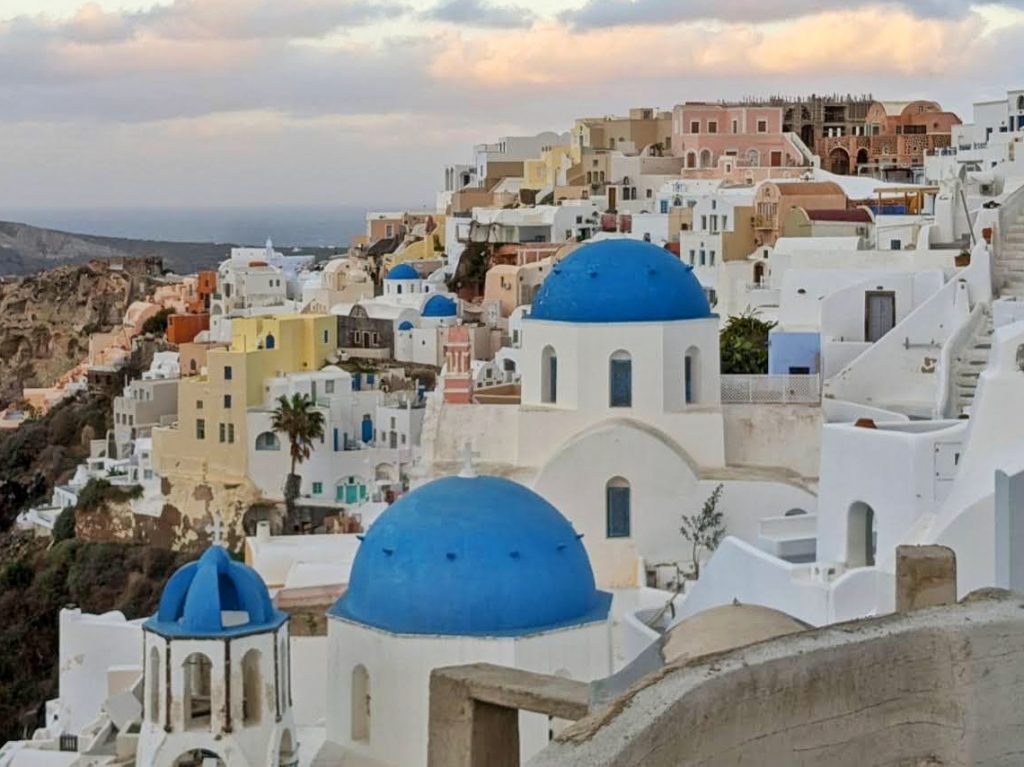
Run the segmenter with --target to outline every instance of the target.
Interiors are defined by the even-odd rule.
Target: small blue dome
[[[528,318],[579,323],[658,322],[706,318],[712,316],[704,291],[689,265],[684,264],[670,252],[647,242],[629,239],[611,239],[584,245],[553,267],[534,299]]]
[[[412,330],[414,326],[411,321],[405,320],[398,325],[398,330],[405,331]]]
[[[385,279],[390,280],[417,280],[421,277],[414,267],[407,263],[402,263],[389,270]]]
[[[425,304],[421,313],[423,317],[454,317],[457,313],[457,307],[455,301],[443,295],[434,295]]]
[[[282,624],[288,617],[273,607],[266,585],[256,571],[241,563],[233,561],[222,547],[215,545],[207,549],[200,558],[181,567],[169,579],[162,593],[157,614],[144,623],[146,628],[164,636],[177,637],[231,636],[273,629]],[[229,620],[225,626],[224,613],[235,613],[239,620]]]
[[[330,611],[335,616],[399,634],[482,636],[519,635],[606,619],[612,597],[597,590],[586,550],[570,524],[552,505],[522,484],[495,477],[447,477],[432,482],[409,493],[384,512],[370,528],[357,552],[347,590]]]

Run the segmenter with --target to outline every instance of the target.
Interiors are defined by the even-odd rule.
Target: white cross
[[[479,456],[479,453],[473,451],[471,442],[467,440],[461,452],[463,460],[463,467],[458,476],[462,478],[475,478],[478,476],[473,465],[473,458]]]
[[[213,515],[213,522],[211,526],[212,532],[212,545],[224,547],[223,530],[223,522],[221,514],[218,512]]]

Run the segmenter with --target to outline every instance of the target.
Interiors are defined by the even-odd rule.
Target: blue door
[[[373,442],[374,429],[372,420],[368,414],[363,419],[361,427],[361,438],[364,443],[369,444]]]
[[[549,378],[550,384],[549,401],[553,403],[557,402],[557,356],[552,356],[549,361]]]
[[[611,360],[610,365],[610,407],[631,407],[631,360]]]

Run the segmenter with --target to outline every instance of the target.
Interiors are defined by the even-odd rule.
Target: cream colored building
[[[290,315],[235,319],[232,324],[232,341],[229,349],[213,349],[208,352],[205,374],[182,380],[178,390],[178,422],[173,428],[153,428],[153,458],[155,471],[164,476],[173,475],[202,480],[209,479],[224,482],[243,482],[247,472],[248,440],[246,421],[246,408],[262,404],[266,380],[289,373],[316,371],[324,365],[328,355],[337,349],[337,319],[328,315]]]

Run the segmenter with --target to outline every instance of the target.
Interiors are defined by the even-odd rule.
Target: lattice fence
[[[721,375],[721,401],[726,404],[815,404],[820,402],[820,380],[818,375]]]

